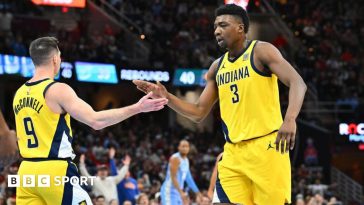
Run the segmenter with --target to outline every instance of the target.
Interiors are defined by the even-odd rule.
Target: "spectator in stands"
[[[13,50],[13,53],[18,56],[26,56],[27,54],[27,49],[24,44],[23,41],[23,39],[21,35],[17,35],[16,40],[13,41],[11,46]]]
[[[110,201],[109,204],[110,205],[119,205],[119,204],[118,200],[114,199]]]
[[[13,17],[13,14],[11,12],[7,11],[5,13],[1,11],[0,12],[0,31],[2,31],[6,32],[11,31],[11,25]]]
[[[125,178],[117,185],[118,193],[119,203],[123,203],[125,201],[130,201],[134,205],[136,204],[136,198],[139,193],[137,181],[133,178],[130,176],[130,172],[129,170],[126,174]],[[118,174],[118,173],[114,157],[115,155],[115,149],[110,147],[109,151],[110,165],[111,175],[114,176]]]
[[[306,147],[304,153],[305,164],[309,166],[313,165],[317,165],[318,163],[318,155],[317,150],[314,145],[313,139],[308,137]]]
[[[310,198],[310,199],[307,204],[308,205],[323,205],[325,204],[325,200],[322,195],[318,194],[315,194],[315,196]]]
[[[305,201],[302,199],[297,199],[296,201],[296,205],[305,205]]]
[[[124,201],[122,205],[132,205],[132,202],[127,200],[125,201]]]
[[[141,193],[138,197],[137,201],[137,205],[149,205],[149,199],[147,194],[143,193]]]
[[[96,195],[102,195],[104,196],[107,203],[111,203],[109,202],[114,199],[118,200],[117,188],[116,185],[122,181],[128,171],[130,163],[131,160],[129,156],[127,155],[123,161],[124,166],[118,171],[118,175],[116,176],[108,176],[108,169],[105,165],[101,165],[98,167],[97,176],[94,180],[94,186],[92,186],[93,193]],[[88,178],[88,184],[90,184],[90,179],[91,175],[88,172],[86,168],[85,161],[85,156],[83,153],[80,158],[80,171],[81,175],[89,177]]]
[[[95,205],[107,205],[105,198],[103,195],[100,195],[96,197],[95,201]]]
[[[321,183],[320,179],[316,179],[315,182],[315,184],[308,185],[308,187],[307,187],[313,194],[317,194],[321,196],[325,196],[324,195],[326,191],[327,189],[328,191],[329,186]],[[317,198],[319,198],[318,196]]]

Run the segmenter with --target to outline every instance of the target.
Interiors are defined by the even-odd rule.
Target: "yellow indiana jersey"
[[[16,122],[16,128],[20,153],[23,158],[46,158],[50,159],[65,158],[72,158],[76,157],[71,146],[72,142],[72,132],[70,124],[70,116],[67,114],[59,114],[52,112],[45,102],[45,92],[55,81],[48,79],[44,79],[36,82],[26,83],[18,89],[14,97],[13,106]]]
[[[228,59],[228,52],[221,57],[216,75],[216,81],[218,88],[223,131],[227,142],[234,143],[267,135],[279,129],[282,123],[282,118],[279,99],[278,79],[276,75],[259,71],[255,66],[253,61],[254,49],[257,41],[250,41],[241,55],[232,60]]]

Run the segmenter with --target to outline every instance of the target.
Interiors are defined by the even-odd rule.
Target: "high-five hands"
[[[158,111],[164,108],[164,107],[168,102],[169,101],[165,98],[151,99],[153,95],[156,95],[152,92],[148,92],[148,94],[141,98],[136,104],[140,112],[145,112]]]
[[[140,80],[133,80],[133,83],[138,87],[136,88],[145,93],[153,92],[154,93],[150,96],[154,99],[159,98],[167,98],[168,96],[168,92],[166,88],[160,82],[154,83],[149,82]]]

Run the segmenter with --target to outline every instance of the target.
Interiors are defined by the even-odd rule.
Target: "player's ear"
[[[53,64],[57,64],[57,54],[54,54],[52,58],[52,62]]]
[[[244,26],[244,24],[242,23],[240,24],[239,25],[239,33],[245,33]]]

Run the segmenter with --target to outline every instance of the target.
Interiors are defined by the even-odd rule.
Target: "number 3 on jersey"
[[[233,92],[234,96],[232,99],[232,102],[235,103],[239,102],[239,100],[238,89],[237,84],[233,84],[230,86],[230,90]]]
[[[36,135],[35,132],[34,128],[33,123],[30,117],[28,117],[23,119],[24,123],[25,131],[28,136],[32,136],[33,140],[32,139],[28,139],[28,148],[34,148],[38,147],[38,140]],[[34,141],[34,143],[31,142]]]

